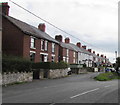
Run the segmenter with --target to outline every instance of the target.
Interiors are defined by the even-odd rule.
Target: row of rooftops
[[[40,38],[45,39],[52,42],[59,44],[64,48],[66,48],[74,51],[79,52],[90,55],[94,57],[102,58],[103,59],[107,59],[106,56],[101,55],[101,56],[98,54],[96,55],[94,50],[92,54],[92,50],[90,49],[88,49],[87,51],[86,46],[81,46],[81,44],[79,41],[76,45],[71,43],[70,44],[70,40],[69,38],[65,38],[65,42],[62,41],[62,35],[57,35],[56,34],[55,39],[50,36],[50,35],[45,32],[45,29],[46,27],[44,23],[39,24],[37,29],[36,27],[35,27],[24,22],[14,18],[10,16],[9,15],[9,8],[8,3],[2,3],[2,13],[0,15],[1,15],[11,22],[13,24],[18,28],[24,33],[28,35],[33,36],[37,38]]]

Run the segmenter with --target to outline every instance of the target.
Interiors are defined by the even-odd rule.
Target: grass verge
[[[102,81],[107,81],[115,79],[120,79],[120,75],[119,77],[118,74],[113,72],[108,72],[106,73],[102,73],[95,77],[94,78],[95,80]]]
[[[2,86],[6,86],[17,85],[27,83],[29,82],[25,81],[23,82],[18,82],[10,83]]]

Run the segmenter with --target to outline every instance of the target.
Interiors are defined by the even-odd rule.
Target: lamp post
[[[117,59],[117,51],[115,51],[115,59]]]

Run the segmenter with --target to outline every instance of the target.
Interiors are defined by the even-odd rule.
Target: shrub
[[[27,72],[31,70],[31,62],[26,59],[21,58],[21,57],[7,56],[3,56],[2,61],[2,72],[22,72],[26,71]]]
[[[108,72],[106,73],[102,73],[95,77],[94,79],[101,81],[106,81],[114,79],[120,79],[120,78],[116,73]]]

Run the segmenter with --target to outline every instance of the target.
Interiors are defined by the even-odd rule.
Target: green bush
[[[97,80],[102,81],[106,81],[114,79],[120,79],[120,78],[116,73],[108,72],[106,73],[102,73],[95,77],[94,79]]]
[[[27,72],[31,70],[31,62],[26,59],[21,58],[21,57],[7,56],[3,56],[2,61],[2,72],[22,72],[26,71]]]
[[[51,62],[40,62],[36,63],[32,63],[32,69],[63,69],[68,68],[68,64],[63,62],[57,62],[59,63]]]

